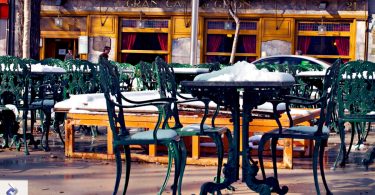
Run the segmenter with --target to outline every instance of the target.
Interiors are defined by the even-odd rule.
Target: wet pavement
[[[98,160],[73,159],[65,158],[63,151],[57,140],[51,139],[52,152],[44,152],[40,150],[30,150],[31,155],[27,156],[23,155],[23,152],[7,149],[0,149],[0,180],[29,180],[29,194],[35,195],[68,194],[111,194],[113,189],[115,173],[116,170],[114,161]],[[375,194],[375,164],[370,165],[368,172],[360,163],[365,150],[355,151],[351,154],[349,164],[344,168],[330,169],[333,163],[337,153],[338,143],[338,135],[333,135],[330,139],[329,147],[326,150],[327,158],[325,159],[326,165],[325,171],[328,184],[334,194]],[[130,182],[127,194],[156,194],[163,181],[166,170],[166,165],[154,163],[149,163],[133,162],[132,165]],[[279,169],[279,178],[280,184],[288,186],[290,194],[316,194],[312,174],[310,158],[297,158],[294,170]],[[186,167],[183,184],[183,194],[199,194],[201,184],[207,181],[212,181],[216,171],[214,166],[194,166],[190,165]],[[223,194],[251,194],[245,184],[239,181],[233,184],[237,191],[222,190]],[[365,147],[375,144],[375,135],[371,132]],[[272,169],[266,169],[268,176],[272,175]],[[171,194],[171,190],[168,187],[164,194]],[[325,193],[323,185],[320,184],[321,192]]]

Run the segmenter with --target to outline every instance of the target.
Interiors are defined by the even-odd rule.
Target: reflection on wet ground
[[[29,190],[30,194],[46,195],[63,193],[68,194],[111,194],[114,185],[115,167],[115,161],[76,159],[64,158],[64,150],[61,146],[59,138],[55,135],[51,135],[50,142],[52,148],[51,152],[44,152],[39,149],[34,149],[30,148],[31,155],[24,157],[23,152],[19,152],[14,149],[0,149],[0,176],[2,180],[13,179],[24,179],[29,180]],[[339,139],[338,135],[332,135],[326,150],[325,169],[328,183],[334,194],[373,194],[375,191],[375,164],[370,165],[368,172],[361,164],[363,156],[369,146],[375,145],[375,135],[371,132],[364,149],[358,150],[352,149],[347,167],[343,168],[338,167],[335,171],[330,169],[335,161],[339,146]],[[128,194],[155,194],[158,190],[166,171],[166,165],[154,163],[142,163],[132,162],[131,180],[129,185]],[[315,194],[315,189],[312,175],[311,164],[311,158],[295,158],[295,165],[293,170],[279,169],[279,176],[280,183],[289,187],[291,193],[300,194]],[[211,166],[187,166],[184,178],[183,190],[183,194],[198,194],[201,184],[207,181],[212,181],[215,173],[215,167]],[[76,139],[82,139],[75,147],[79,150],[86,151],[93,147],[95,152],[106,150],[105,143],[106,131],[99,128],[99,133],[94,141],[94,145],[90,144],[92,140],[92,135],[79,130],[76,134]],[[233,185],[237,190],[234,192],[226,190],[222,194],[249,194],[246,185],[239,181]],[[267,175],[272,176],[272,170],[267,168]],[[324,194],[324,188],[321,184],[321,190]],[[171,193],[168,187],[166,194]]]

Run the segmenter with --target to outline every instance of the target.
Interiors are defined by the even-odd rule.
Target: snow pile
[[[31,67],[31,72],[49,72],[60,73],[64,73],[66,72],[65,69],[64,69],[60,67],[56,67],[44,65],[42,65],[39,63],[37,64],[32,64]]]
[[[202,74],[195,77],[194,81],[274,81],[272,82],[279,81],[288,81],[295,82],[294,77],[290,74],[286,73],[274,72],[270,72],[265,69],[258,70],[254,64],[249,63],[245,61],[239,61],[233,65],[224,68],[218,71],[214,71],[210,73]]]

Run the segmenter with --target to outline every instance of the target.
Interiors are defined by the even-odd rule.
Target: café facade
[[[189,63],[191,35],[191,1],[185,0],[121,0],[67,1],[42,0],[40,59],[51,57],[63,59],[67,49],[72,49],[74,54],[80,58],[96,62],[104,46],[111,46],[110,59],[135,64],[141,60],[146,61],[153,61],[156,56],[162,56],[167,62]],[[240,30],[235,60],[245,60],[250,62],[263,56],[282,54],[294,54],[297,50],[303,55],[311,56],[331,62],[340,57],[346,61],[360,59],[375,60],[375,45],[372,27],[372,23],[368,19],[368,1],[347,0],[343,1],[333,0],[322,1],[318,0],[249,0],[237,2],[235,11],[240,20]],[[197,63],[213,62],[228,63],[236,26],[223,0],[201,0],[199,5]]]

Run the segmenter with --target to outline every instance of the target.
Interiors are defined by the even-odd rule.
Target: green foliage
[[[53,58],[45,58],[47,59],[43,59],[41,62],[42,65],[54,66],[64,68],[65,70],[66,66],[65,63],[59,59]]]
[[[309,71],[319,71],[323,70],[323,67],[321,65],[317,64],[313,64],[308,61],[303,61],[299,64],[283,63],[279,64],[269,63],[265,62],[254,65],[258,68],[256,69],[266,69],[271,72],[287,72],[293,75],[294,75],[298,72]]]

